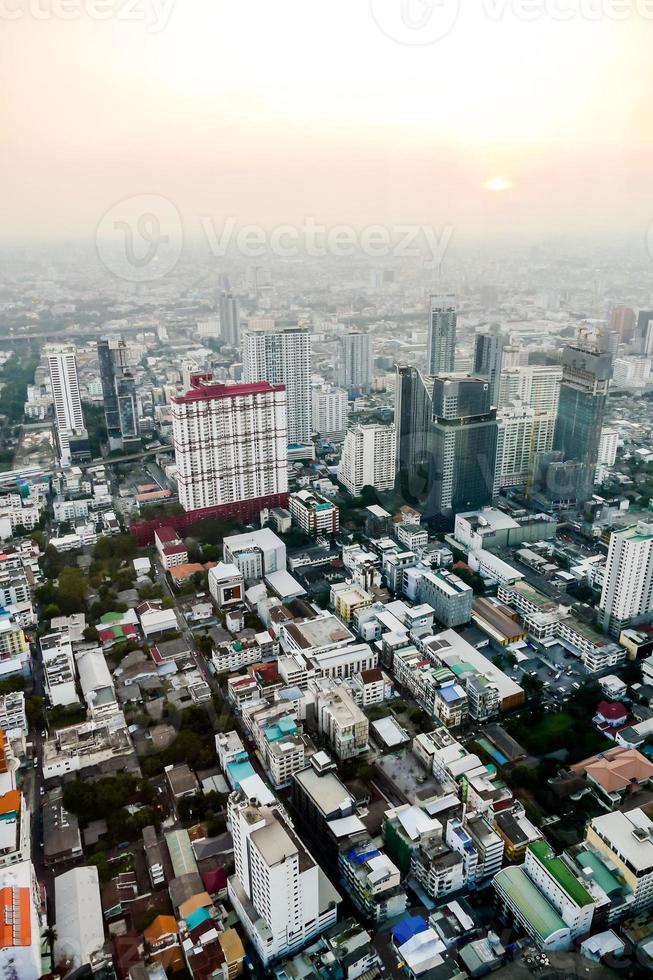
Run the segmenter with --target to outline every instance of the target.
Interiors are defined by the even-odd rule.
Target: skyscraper
[[[79,462],[90,459],[87,434],[85,430],[78,379],[75,347],[70,345],[46,348],[46,355],[50,374],[55,412],[55,423],[59,458],[62,465],[68,465],[72,462]]]
[[[110,450],[137,448],[140,441],[140,428],[135,379],[131,369],[131,354],[127,343],[119,337],[104,337],[97,341],[97,346],[108,439]]]
[[[344,334],[338,338],[338,345],[336,371],[336,380],[338,385],[343,388],[352,396],[370,391],[373,377],[373,346],[371,334],[355,331]]]
[[[432,401],[433,377],[422,375],[415,367],[396,365],[395,400],[396,464],[400,490],[407,500],[416,502],[425,495],[428,489],[429,457],[430,438],[432,429]]]
[[[566,460],[575,460],[596,466],[609,384],[612,376],[612,356],[608,353],[602,352],[582,336],[578,341],[564,348],[562,356],[563,371],[554,444],[555,449],[561,451]]]
[[[473,369],[476,375],[487,379],[490,385],[490,397],[491,405],[495,407],[498,405],[500,377],[502,370],[504,350],[508,343],[508,339],[498,324],[493,324],[485,331],[477,333],[475,339],[475,349]]]
[[[646,355],[653,355],[653,310],[640,310],[638,317],[636,334],[641,352]]]
[[[251,517],[266,506],[285,505],[287,490],[287,438],[286,393],[283,386],[261,382],[246,384],[225,384],[214,381],[209,374],[193,377],[189,392],[172,400],[173,440],[177,470],[179,501],[186,511],[225,507],[229,511]]]
[[[433,295],[430,299],[430,315],[427,338],[427,373],[432,375],[453,372],[455,363],[456,329],[457,322],[456,303],[454,295]]]
[[[220,336],[223,342],[233,347],[238,347],[240,344],[240,320],[239,303],[238,298],[229,292],[221,292],[219,299]]]
[[[424,516],[434,519],[443,526],[452,526],[456,512],[484,506],[492,502],[494,491],[497,439],[496,410],[491,408],[489,383],[483,379],[461,374],[451,374],[435,377],[433,389],[433,422],[430,455],[429,491]]]
[[[504,487],[526,487],[530,484],[538,455],[550,452],[553,442],[555,423],[555,414],[546,412],[537,412],[525,403],[517,401],[498,412],[497,458],[495,480],[497,490]]]
[[[616,305],[612,307],[610,314],[610,328],[618,333],[622,343],[627,343],[632,340],[635,333],[636,321],[634,312],[631,308],[621,305]]]
[[[653,618],[653,523],[641,522],[611,534],[603,587],[600,601],[601,621],[605,630],[618,637],[622,629]]]
[[[289,445],[310,445],[312,432],[311,415],[311,338],[307,329],[296,327],[278,328],[274,326],[251,329],[251,325],[243,337],[243,380],[248,383],[263,381],[285,385],[287,396],[287,428]]]

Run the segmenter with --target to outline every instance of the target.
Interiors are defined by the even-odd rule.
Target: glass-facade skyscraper
[[[554,444],[554,448],[562,453],[565,460],[573,460],[596,466],[609,385],[612,374],[612,356],[607,352],[603,352],[582,337],[580,340],[564,348],[562,358],[563,375],[561,385]]]
[[[135,379],[131,370],[129,348],[123,339],[116,337],[105,337],[98,341],[97,346],[108,439],[110,450],[135,448],[140,440],[140,430]]]
[[[430,299],[430,316],[427,335],[427,373],[431,375],[454,372],[457,318],[456,309],[456,301],[454,295],[432,295]]]

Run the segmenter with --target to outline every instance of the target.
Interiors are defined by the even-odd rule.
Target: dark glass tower
[[[610,379],[612,375],[612,356],[607,352],[603,352],[582,339],[564,348],[562,356],[563,373],[554,441],[554,449],[562,452],[564,460],[572,460],[596,466]]]
[[[433,387],[433,419],[430,444],[429,492],[425,510],[426,516],[442,527],[452,527],[456,513],[489,505],[493,500],[497,442],[496,410],[491,407],[489,381],[460,373],[435,377]]]
[[[455,297],[451,295],[430,297],[430,317],[427,338],[427,373],[432,375],[452,372],[454,369],[457,319]]]
[[[107,337],[99,339],[97,346],[108,439],[110,450],[135,448],[140,440],[139,414],[137,404],[135,380],[130,370],[128,347],[124,340],[116,337]]]

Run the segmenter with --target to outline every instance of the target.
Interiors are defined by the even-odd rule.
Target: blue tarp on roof
[[[209,911],[204,907],[196,909],[186,917],[185,921],[189,929],[193,929],[200,925],[211,917]]]
[[[418,916],[409,916],[401,921],[391,929],[394,941],[397,946],[402,946],[414,936],[428,929],[428,925],[422,917]]]

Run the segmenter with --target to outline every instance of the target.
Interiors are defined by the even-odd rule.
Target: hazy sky
[[[0,0],[0,98],[3,150],[0,156],[2,234],[92,236],[102,215],[120,199],[140,194],[163,195],[176,205],[190,234],[198,229],[201,215],[219,223],[232,214],[241,223],[301,222],[309,214],[324,222],[413,222],[453,225],[467,234],[484,236],[514,228],[518,233],[625,233],[644,238],[653,213],[653,0],[542,0],[536,19],[525,16],[539,0],[461,0],[462,9],[447,35],[430,43],[429,32],[442,33],[456,12],[456,0],[436,0],[434,10],[415,0],[325,0],[119,0]]]

